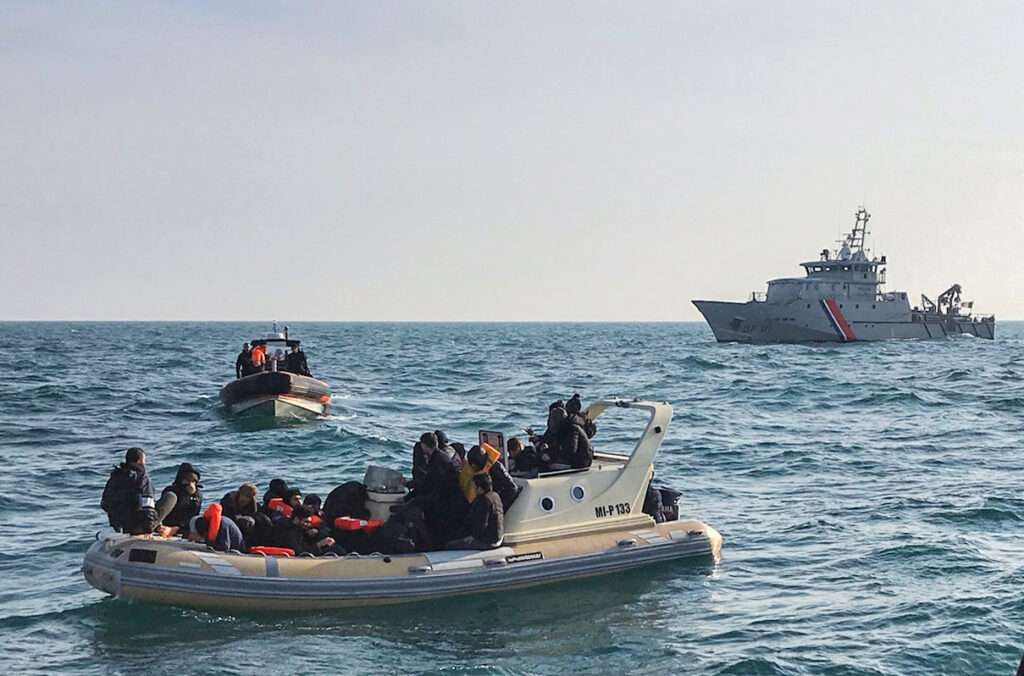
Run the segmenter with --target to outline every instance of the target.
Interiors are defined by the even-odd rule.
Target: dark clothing
[[[458,483],[458,473],[451,459],[444,452],[434,452],[430,457],[422,483],[417,485],[414,496],[417,502],[423,509],[434,542],[443,542],[458,536],[467,511],[467,504]]]
[[[285,547],[293,550],[296,555],[308,553],[318,556],[330,550],[330,547],[321,547],[318,543],[324,536],[319,529],[306,527],[300,524],[296,524],[294,520],[289,518],[281,518],[274,521],[273,532],[274,546]]]
[[[593,447],[584,428],[586,421],[582,416],[574,415],[568,418],[565,423],[565,432],[562,437],[560,457],[574,468],[588,468],[593,462]]]
[[[289,488],[286,482],[281,479],[275,479],[271,481],[268,489],[263,496],[261,511],[269,516],[273,517],[273,511],[268,507],[270,500],[277,498],[286,499],[286,494]]]
[[[210,546],[219,551],[227,551],[232,549],[244,552],[246,551],[246,544],[242,532],[236,523],[230,518],[226,516],[222,516],[220,529],[214,542],[207,542]]]
[[[504,536],[503,524],[503,512],[500,497],[493,491],[478,495],[470,507],[467,520],[472,538],[491,547],[499,546]]]
[[[367,492],[365,485],[357,481],[350,481],[338,486],[329,493],[323,505],[323,511],[328,523],[332,523],[337,517],[346,516],[363,519],[369,518],[370,514],[366,508]]]
[[[187,494],[183,485],[175,483],[163,488],[162,495],[170,492],[176,495],[177,501],[170,513],[163,520],[162,526],[178,527],[182,532],[187,532],[191,518],[199,515],[202,507],[202,496],[201,491],[197,489],[196,493],[191,496]]]
[[[296,351],[288,353],[285,358],[283,370],[293,373],[305,376],[311,376],[308,366],[305,354],[301,349]]]
[[[510,459],[511,471],[517,474],[532,474],[537,472],[540,468],[540,461],[536,449],[531,446],[526,446],[513,458]]]
[[[239,378],[252,374],[258,371],[253,364],[252,359],[251,351],[242,351],[237,355],[235,365],[236,377]]]
[[[113,469],[103,491],[101,502],[102,509],[107,512],[110,526],[116,530],[131,534],[141,534],[152,533],[159,523],[151,483],[144,466],[136,463],[123,463]]]
[[[519,490],[513,481],[508,471],[503,464],[499,462],[494,462],[489,472],[492,481],[493,491],[498,494],[502,505],[503,512],[508,510],[517,496]]]
[[[238,490],[227,492],[221,499],[222,510],[223,516],[231,518],[233,520],[240,516],[254,517],[258,512],[254,496],[250,501],[248,505],[243,508],[239,507],[238,498]]]
[[[650,484],[646,491],[642,511],[652,517],[656,523],[663,523],[665,520],[663,509],[662,495],[659,489]]]
[[[413,486],[419,486],[423,481],[426,474],[428,461],[425,450],[420,442],[413,445],[412,460],[412,470]]]

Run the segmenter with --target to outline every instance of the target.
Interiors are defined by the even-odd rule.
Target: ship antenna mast
[[[867,224],[871,216],[869,212],[862,206],[858,208],[855,217],[855,224],[852,231],[848,236],[848,242],[849,246],[852,251],[863,251],[865,247],[865,241],[866,235],[870,233],[866,230]]]

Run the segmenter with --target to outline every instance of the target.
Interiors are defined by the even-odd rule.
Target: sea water
[[[970,338],[866,344],[754,346],[716,343],[704,324],[499,324],[301,323],[290,328],[303,341],[313,373],[333,385],[334,398],[329,417],[305,424],[255,427],[226,420],[218,398],[242,342],[268,332],[265,324],[199,323],[1,323],[6,368],[0,381],[0,664],[5,673],[433,673],[1012,674],[1024,648],[1024,452],[1024,324],[1002,322],[994,342]],[[408,470],[412,444],[422,431],[445,429],[453,439],[471,442],[480,428],[520,435],[526,426],[542,428],[548,403],[578,391],[586,401],[610,396],[668,400],[676,414],[657,460],[657,481],[682,490],[682,513],[713,525],[725,536],[722,561],[677,562],[578,582],[401,606],[305,613],[212,613],[112,600],[87,585],[79,572],[84,553],[106,521],[98,500],[109,471],[130,445],[147,448],[149,469],[158,492],[185,459],[200,467],[207,502],[249,480],[263,488],[274,476],[321,496],[343,481],[361,478],[368,462]],[[596,448],[628,453],[645,420],[618,411],[600,420]]]

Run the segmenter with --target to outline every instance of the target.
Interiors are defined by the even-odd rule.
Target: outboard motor
[[[662,512],[665,521],[677,521],[679,518],[679,500],[682,493],[671,488],[661,487],[657,489],[661,494]]]

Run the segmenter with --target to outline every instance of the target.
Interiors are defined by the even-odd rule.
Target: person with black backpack
[[[124,462],[114,468],[105,486],[101,500],[101,508],[107,513],[110,526],[118,531],[135,535],[152,533],[160,523],[162,518],[157,508],[163,509],[163,517],[175,506],[166,501],[159,506],[154,499],[152,485],[145,468],[145,453],[142,448],[134,447],[127,449]]]

